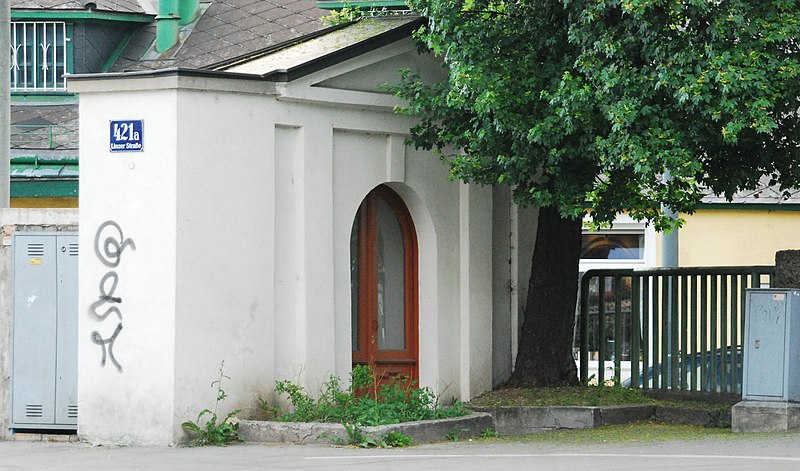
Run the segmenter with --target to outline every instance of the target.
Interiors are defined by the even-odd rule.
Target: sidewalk
[[[201,448],[97,447],[82,443],[0,442],[0,471],[29,470],[43,471],[98,470],[140,471],[161,470],[261,470],[378,469],[427,471],[440,470],[452,471],[469,469],[506,471],[516,469],[577,470],[590,469],[594,471],[629,469],[672,470],[689,468],[739,470],[800,470],[800,433],[775,435],[738,435],[722,440],[679,441],[641,444],[575,444],[565,443],[551,444],[514,442],[502,440],[444,443],[439,443],[400,449],[363,449],[307,445],[300,446],[286,445],[243,444],[225,448],[209,447]]]

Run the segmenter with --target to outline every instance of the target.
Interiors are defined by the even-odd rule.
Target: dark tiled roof
[[[11,0],[11,8],[23,10],[85,10],[90,3],[95,5],[93,9],[104,11],[127,13],[146,13],[137,0]]]
[[[18,104],[11,104],[11,148],[19,149],[78,150],[78,105],[73,103],[44,105]]]
[[[756,189],[740,191],[734,195],[730,202],[724,196],[710,195],[704,197],[702,202],[708,204],[725,204],[729,203],[744,204],[782,204],[791,205],[800,204],[800,189],[790,189],[781,191],[777,185],[770,185],[770,176],[765,176],[761,178],[760,183]]]
[[[111,71],[160,69],[170,67],[201,68],[228,59],[242,55],[317,31],[326,26],[319,20],[330,13],[316,7],[316,0],[214,0],[194,26],[192,31],[176,51],[170,51],[150,59],[152,52],[148,52],[155,37],[155,26],[151,25],[143,28],[137,32]],[[142,59],[146,52],[148,58]]]

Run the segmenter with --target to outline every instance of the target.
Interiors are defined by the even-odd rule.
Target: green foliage
[[[470,431],[468,428],[463,428],[458,426],[454,426],[449,432],[445,434],[445,438],[450,441],[460,441],[464,435]]]
[[[393,448],[413,446],[413,439],[400,432],[394,431],[388,433],[377,439],[363,433],[362,429],[356,424],[342,423],[348,436],[348,444],[362,448],[373,448],[377,447],[384,448]]]
[[[260,415],[265,419],[269,419],[273,418],[277,414],[278,410],[277,408],[273,406],[266,400],[258,396],[257,401],[257,407],[260,412]]]
[[[496,430],[492,428],[486,428],[481,432],[480,437],[483,438],[494,438],[498,436],[498,434]]]
[[[346,23],[354,21],[358,19],[362,16],[362,12],[360,8],[349,4],[346,1],[344,7],[338,10],[332,10],[330,14],[322,18],[321,19],[324,24],[332,26]]]
[[[353,5],[345,2],[343,7],[338,10],[332,10],[330,14],[320,19],[325,24],[331,26],[339,25],[355,21],[363,17],[389,16],[395,13],[384,6],[380,8],[375,7],[365,8]]]
[[[342,388],[340,377],[331,376],[323,385],[316,399],[307,394],[301,386],[290,381],[278,381],[275,388],[276,392],[287,396],[293,407],[291,411],[276,420],[306,422],[336,422],[346,424],[346,427],[370,426],[440,418],[461,416],[469,413],[460,402],[448,407],[440,406],[436,397],[429,388],[418,388],[405,379],[380,382],[368,366],[356,366],[351,373],[350,384],[347,388]]]
[[[225,446],[236,441],[241,441],[238,430],[238,423],[232,419],[241,411],[236,409],[227,414],[224,419],[218,423],[217,407],[227,396],[225,392],[222,388],[222,382],[223,378],[231,379],[223,373],[224,361],[220,364],[218,379],[211,383],[212,388],[216,386],[216,398],[214,410],[204,409],[198,415],[196,421],[187,421],[181,424],[183,429],[190,437],[189,446],[204,446],[208,445]],[[207,415],[210,417],[203,423],[203,417]]]
[[[413,445],[413,439],[400,432],[388,432],[382,439],[386,447],[407,447]]]
[[[418,147],[437,150],[450,165],[452,178],[480,183],[512,185],[517,202],[557,208],[563,216],[581,216],[588,201],[594,222],[605,225],[623,210],[637,220],[650,220],[659,231],[676,225],[661,211],[662,202],[678,212],[691,213],[707,189],[730,198],[736,190],[756,188],[762,175],[785,190],[800,186],[800,46],[800,6],[795,0],[738,0],[712,1],[618,0],[583,2],[569,0],[517,1],[495,0],[410,0],[410,7],[430,20],[416,35],[423,45],[444,60],[449,72],[448,82],[427,84],[406,70],[397,93],[409,103],[401,111],[421,118],[412,131],[412,140]]]

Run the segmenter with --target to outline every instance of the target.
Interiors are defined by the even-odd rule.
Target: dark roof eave
[[[78,20],[93,21],[113,21],[135,23],[152,23],[155,19],[155,15],[145,13],[127,12],[120,12],[116,11],[95,9],[91,10],[67,9],[12,9],[11,14],[11,20],[69,20],[74,21]]]
[[[781,202],[763,203],[741,202],[704,202],[697,205],[695,209],[702,210],[736,210],[769,211],[800,211],[800,203],[791,201],[785,201]]]
[[[134,79],[143,78],[170,77],[175,76],[186,77],[213,78],[234,79],[256,81],[262,81],[264,78],[258,75],[220,71],[200,69],[182,68],[181,67],[152,70],[113,72],[89,74],[67,74],[68,83],[72,81],[86,81],[109,78],[130,78]]]

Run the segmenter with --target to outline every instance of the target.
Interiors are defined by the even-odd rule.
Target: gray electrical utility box
[[[78,268],[78,235],[50,232],[46,233],[15,233],[13,239],[13,334],[12,367],[12,429],[75,429],[77,425],[77,414]]]
[[[742,399],[754,401],[800,401],[800,290],[788,289],[748,289],[746,297],[746,309]]]

